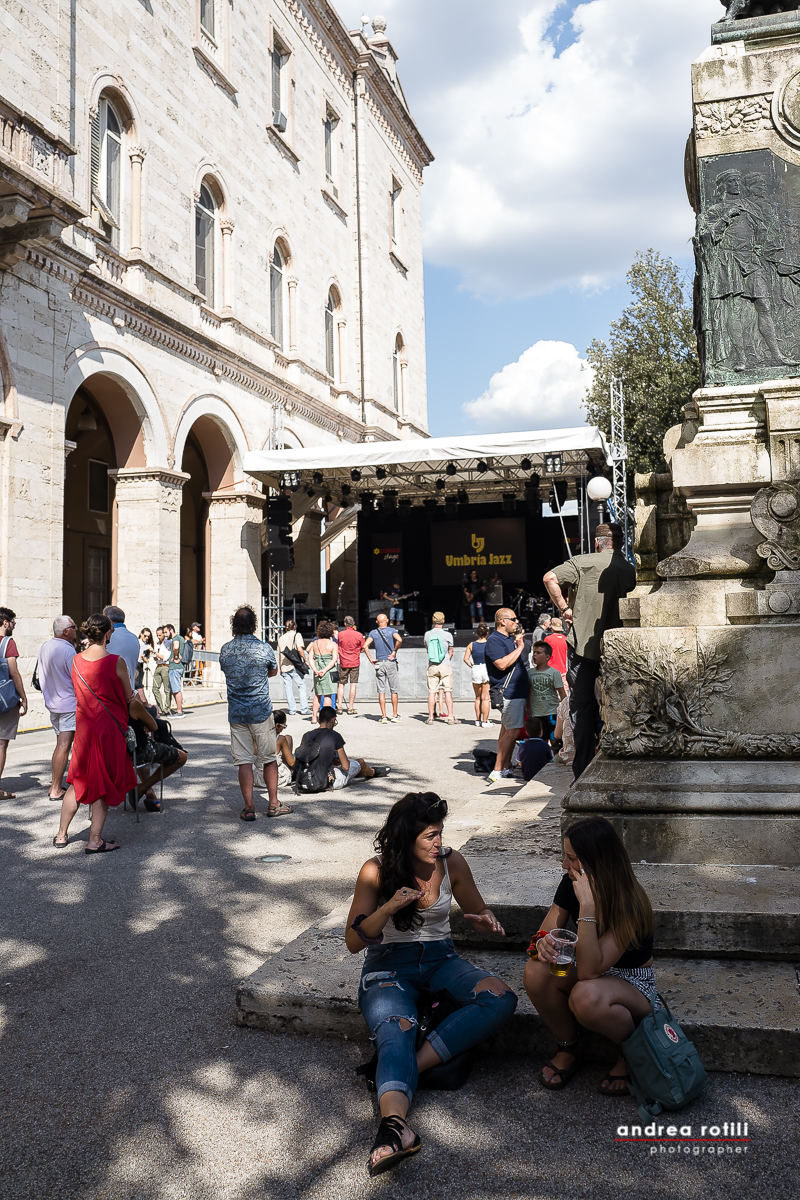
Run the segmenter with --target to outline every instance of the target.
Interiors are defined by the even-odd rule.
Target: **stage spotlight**
[[[457,492],[456,498],[459,505],[467,505],[469,502],[469,496],[466,490],[462,489]]]
[[[457,467],[452,463],[448,463],[445,470],[447,475],[453,477],[457,472]]]
[[[323,481],[323,476],[321,472],[317,471],[312,474],[312,481],[315,485],[319,486]]]
[[[517,498],[516,493],[504,493],[502,500],[502,511],[507,514],[512,514],[516,512],[516,504]]]
[[[530,459],[526,457],[521,460],[520,466],[522,470],[528,472],[531,468],[532,464]]]
[[[361,472],[357,469],[353,469],[350,475],[352,482],[360,482],[361,478]]]
[[[378,466],[375,473],[377,479],[382,480],[386,478],[386,471],[384,467]]]
[[[352,490],[350,485],[345,483],[341,486],[342,497],[349,497]]]
[[[443,491],[446,485],[444,479],[440,478],[435,481],[435,486],[438,491]]]
[[[476,471],[480,473],[485,473],[488,469],[488,464],[483,460],[479,460],[476,465]]]

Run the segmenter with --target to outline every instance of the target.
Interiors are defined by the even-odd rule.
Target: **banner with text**
[[[527,576],[525,520],[517,518],[498,518],[488,520],[441,522],[432,525],[432,584],[437,585],[459,583],[465,573],[475,567],[480,577],[487,579],[496,573],[499,578],[506,581],[524,582]]]
[[[398,533],[373,534],[372,543],[372,574],[374,598],[378,597],[383,591],[389,592],[396,581],[401,587],[403,583],[402,560],[402,534]]]

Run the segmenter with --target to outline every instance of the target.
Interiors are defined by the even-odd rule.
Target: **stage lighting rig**
[[[488,464],[483,460],[479,460],[476,465],[476,471],[479,473],[485,473],[488,469]]]
[[[355,468],[351,470],[350,477],[352,482],[360,482],[362,477],[359,469]]]
[[[323,475],[320,471],[315,471],[312,476],[312,481],[315,485],[320,486],[323,482]]]
[[[457,473],[457,467],[452,463],[448,463],[445,469],[447,475],[451,477]]]
[[[446,484],[444,478],[440,478],[435,481],[435,486],[438,491],[444,491]]]
[[[520,466],[522,470],[526,472],[530,471],[532,464],[530,459],[526,457],[521,460]]]
[[[375,472],[377,480],[382,480],[386,478],[387,473],[384,467],[378,466]]]
[[[462,489],[457,492],[456,497],[458,504],[464,506],[468,505],[469,501],[469,495],[467,491]]]

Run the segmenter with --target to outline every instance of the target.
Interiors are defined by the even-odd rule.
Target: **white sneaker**
[[[481,727],[482,725],[483,724],[479,721],[477,719],[474,723],[475,726],[477,727]]]
[[[500,780],[501,774],[494,769],[487,777],[487,783],[492,784]]]
[[[482,722],[478,723],[483,727],[491,727],[492,723],[493,722],[487,721]]]

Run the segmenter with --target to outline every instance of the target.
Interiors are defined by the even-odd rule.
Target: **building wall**
[[[92,439],[110,441],[110,511],[97,538],[110,541],[111,591],[135,628],[189,617],[181,608],[181,563],[196,576],[183,590],[183,607],[198,606],[213,650],[225,639],[230,606],[260,600],[262,492],[241,470],[245,451],[265,447],[281,428],[292,445],[420,435],[426,431],[423,295],[419,205],[423,168],[431,159],[394,79],[394,57],[381,26],[371,42],[346,30],[327,0],[217,0],[217,47],[199,29],[199,6],[111,2],[78,5],[72,27],[64,9],[6,10],[0,54],[0,363],[4,392],[0,462],[0,601],[16,609],[22,655],[31,656],[62,607],[64,574],[79,569],[64,557],[65,464],[74,453],[67,507],[86,521],[82,475]],[[118,248],[102,235],[92,192],[91,130],[102,96],[110,100],[122,123]],[[195,207],[203,180],[214,194],[216,281],[213,295],[203,298],[195,284]],[[286,133],[272,129],[270,53],[277,40],[288,54],[283,69]],[[272,337],[269,265],[277,245],[284,258],[282,346]],[[305,520],[298,550],[300,574],[318,580],[319,522]],[[403,241],[392,257],[389,194],[392,177],[403,179]],[[324,305],[335,288],[336,371],[326,373]],[[406,385],[403,412],[394,409],[392,349],[402,333]],[[326,178],[323,122],[335,114],[333,182]],[[196,535],[181,508],[184,487],[206,524]],[[86,404],[97,408],[99,432],[76,429]],[[359,309],[358,207],[361,212],[362,304]],[[286,594],[300,589],[288,576]]]

